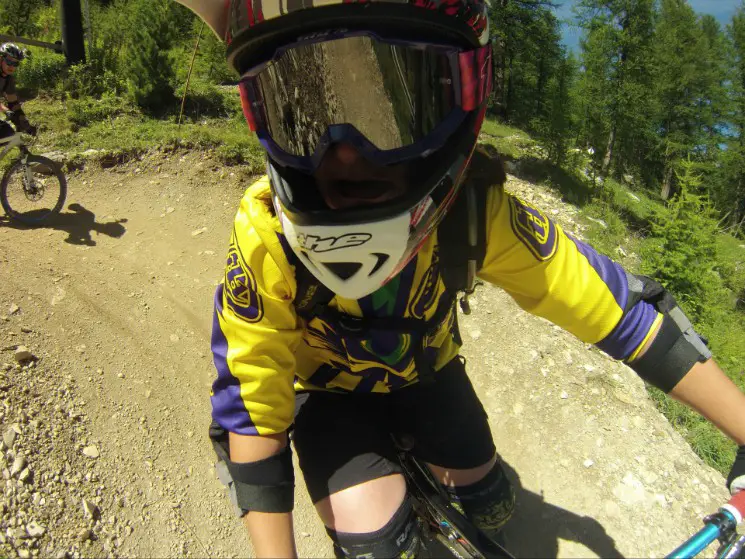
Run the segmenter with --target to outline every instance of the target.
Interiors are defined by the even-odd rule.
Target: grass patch
[[[482,127],[481,132],[497,138],[513,138],[524,141],[527,140],[531,140],[530,135],[521,130],[499,122],[492,118],[487,117],[484,122]]]
[[[44,128],[35,147],[34,151],[59,150],[71,153],[81,153],[90,149],[100,150],[110,155],[129,157],[154,149],[188,148],[193,149],[213,149],[221,161],[226,164],[246,164],[251,172],[261,172],[264,167],[264,154],[256,137],[249,131],[240,111],[226,101],[211,105],[209,112],[215,111],[224,115],[199,119],[187,118],[179,127],[176,114],[163,119],[151,118],[140,113],[120,99],[109,99],[104,102],[90,100],[70,102],[66,106],[60,101],[36,99],[26,103],[27,113],[32,121],[43,124]]]

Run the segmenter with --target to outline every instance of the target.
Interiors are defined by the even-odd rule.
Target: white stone
[[[100,452],[99,451],[95,445],[89,445],[91,446],[86,446],[82,451],[84,455],[90,458],[96,459],[100,456]]]
[[[44,527],[40,525],[35,522],[30,522],[26,527],[26,531],[31,538],[37,538],[42,536],[46,531]]]

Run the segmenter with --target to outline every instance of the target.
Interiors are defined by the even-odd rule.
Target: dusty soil
[[[92,165],[69,177],[68,207],[54,224],[36,230],[19,227],[0,217],[0,447],[3,493],[0,502],[0,555],[21,556],[229,557],[250,555],[250,545],[213,471],[213,455],[205,433],[209,420],[209,389],[213,373],[209,347],[213,289],[220,278],[233,215],[241,195],[252,179],[241,168],[223,168],[203,153],[154,154],[107,170]],[[654,408],[635,374],[545,321],[523,313],[502,291],[484,286],[475,298],[473,315],[461,319],[472,379],[488,410],[496,442],[518,487],[518,510],[510,526],[508,540],[515,553],[523,557],[662,556],[699,528],[702,518],[727,498],[721,477],[701,462]],[[300,554],[306,557],[330,557],[330,549],[300,480],[297,487],[296,526]],[[580,236],[582,228],[573,210],[546,190],[511,178],[510,187],[543,207],[555,207],[554,217]],[[37,360],[21,366],[14,357],[18,345],[26,346]]]

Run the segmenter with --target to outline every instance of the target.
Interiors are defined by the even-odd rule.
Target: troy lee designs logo
[[[322,253],[340,249],[355,247],[367,243],[373,236],[367,233],[350,233],[337,237],[330,237],[322,238],[316,235],[302,234],[297,236],[297,241],[300,248],[311,252]]]

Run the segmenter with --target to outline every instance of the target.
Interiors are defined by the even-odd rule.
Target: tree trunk
[[[665,201],[669,199],[671,193],[672,187],[673,170],[673,166],[672,162],[669,162],[665,172],[661,192],[661,198]]]
[[[506,97],[504,107],[504,120],[507,121],[510,115],[511,103],[513,99],[514,93],[514,88],[512,72],[512,56],[509,57],[507,69],[506,90]]]
[[[605,155],[603,161],[601,169],[601,174],[603,177],[607,177],[611,164],[613,155],[613,151],[616,138],[616,127],[615,123],[613,123],[610,131],[608,143]]]
[[[506,120],[506,109],[507,105],[506,96],[506,47],[504,39],[501,35],[496,38],[494,44],[493,59],[494,69],[494,98],[496,102],[497,114],[502,120]]]

